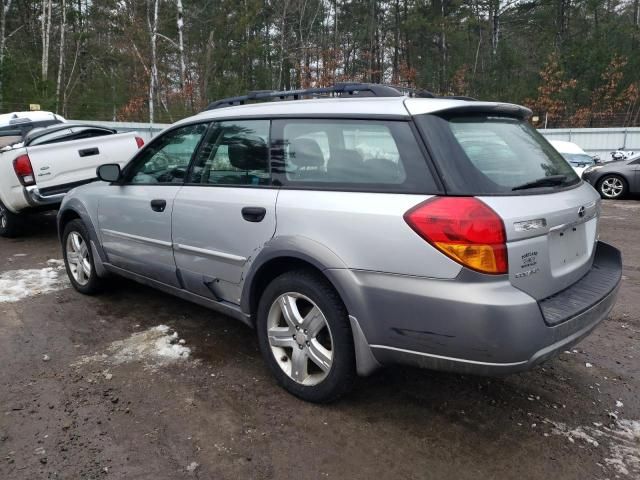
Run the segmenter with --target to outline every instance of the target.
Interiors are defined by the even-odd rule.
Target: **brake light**
[[[144,140],[140,137],[136,136],[135,139],[136,142],[139,149],[143,147],[144,145]]]
[[[460,264],[477,271],[490,274],[504,274],[508,272],[508,261],[506,243],[506,235],[503,221],[491,208],[481,201],[472,197],[435,197],[418,205],[405,213],[404,219],[415,232],[436,248]]]
[[[35,184],[35,178],[32,166],[28,155],[24,154],[16,158],[13,163],[14,170],[20,181],[24,186],[29,186]]]

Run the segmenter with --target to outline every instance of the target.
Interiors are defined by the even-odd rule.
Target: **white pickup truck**
[[[117,163],[124,166],[138,149],[144,144],[143,140],[134,133],[118,133],[113,129],[91,125],[86,125],[59,122],[48,127],[31,129],[28,133],[6,126],[0,128],[0,236],[10,237],[18,235],[27,213],[40,211],[57,209],[66,193],[73,188],[96,180],[96,167],[106,163]]]

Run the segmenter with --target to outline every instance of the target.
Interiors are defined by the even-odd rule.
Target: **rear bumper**
[[[508,279],[499,279],[465,271],[455,280],[435,280],[367,272],[349,272],[357,282],[350,295],[346,291],[347,307],[357,321],[375,360],[382,365],[402,363],[433,369],[486,375],[510,373],[527,370],[575,344],[588,334],[607,316],[614,304],[620,283],[622,266],[620,251],[600,242],[596,249],[594,264],[588,275],[604,271],[608,274],[608,287],[587,296],[584,283],[580,281],[550,299],[539,302],[511,285]],[[575,302],[577,297],[583,302],[578,308],[566,309],[566,318],[558,318],[555,310],[554,325],[549,325],[543,313],[545,302],[552,302],[555,307],[561,306],[563,300]],[[334,270],[330,275],[345,276],[345,271]],[[347,280],[334,277],[334,281]]]
[[[37,186],[32,186],[28,187],[25,187],[25,196],[31,207],[49,206],[54,207],[61,204],[66,192],[49,195],[45,195],[41,192]]]

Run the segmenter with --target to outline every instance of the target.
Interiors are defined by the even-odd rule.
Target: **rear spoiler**
[[[427,101],[419,99],[407,98],[404,103],[408,111],[411,115],[431,114],[444,115],[449,113],[456,114],[483,114],[508,116],[526,120],[532,115],[532,111],[525,107],[519,105],[507,103],[472,101],[445,99],[435,99]]]
[[[449,113],[449,112],[457,114],[472,113],[479,113],[501,115],[519,118],[525,120],[531,117],[532,111],[525,107],[513,104],[471,104],[467,105],[462,105],[449,108],[434,113]]]

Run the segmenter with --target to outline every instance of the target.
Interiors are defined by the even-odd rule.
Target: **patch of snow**
[[[604,465],[614,470],[619,475],[632,476],[636,479],[640,472],[640,420],[616,420],[608,427],[597,422],[593,423],[594,427],[586,426],[580,426],[571,430],[562,422],[554,422],[546,419],[545,423],[553,424],[552,433],[566,437],[572,443],[579,440],[595,447],[601,446],[608,448],[608,453],[604,460]]]
[[[194,472],[199,466],[200,465],[196,462],[191,462],[186,468],[187,471],[190,472]]]
[[[50,293],[67,288],[71,286],[64,270],[64,266],[62,262],[57,260],[48,260],[48,267],[40,269],[30,269],[6,271],[0,274],[0,303],[17,302],[25,298],[41,294]]]
[[[142,362],[151,368],[188,359],[192,350],[180,343],[177,332],[172,333],[169,327],[165,325],[160,325],[141,332],[135,333],[125,339],[112,342],[107,348],[106,353],[82,357],[73,365],[78,366],[86,363],[97,362],[116,365],[133,362]]]
[[[616,402],[616,406],[617,408],[621,408],[625,405],[619,400],[618,400]]]

